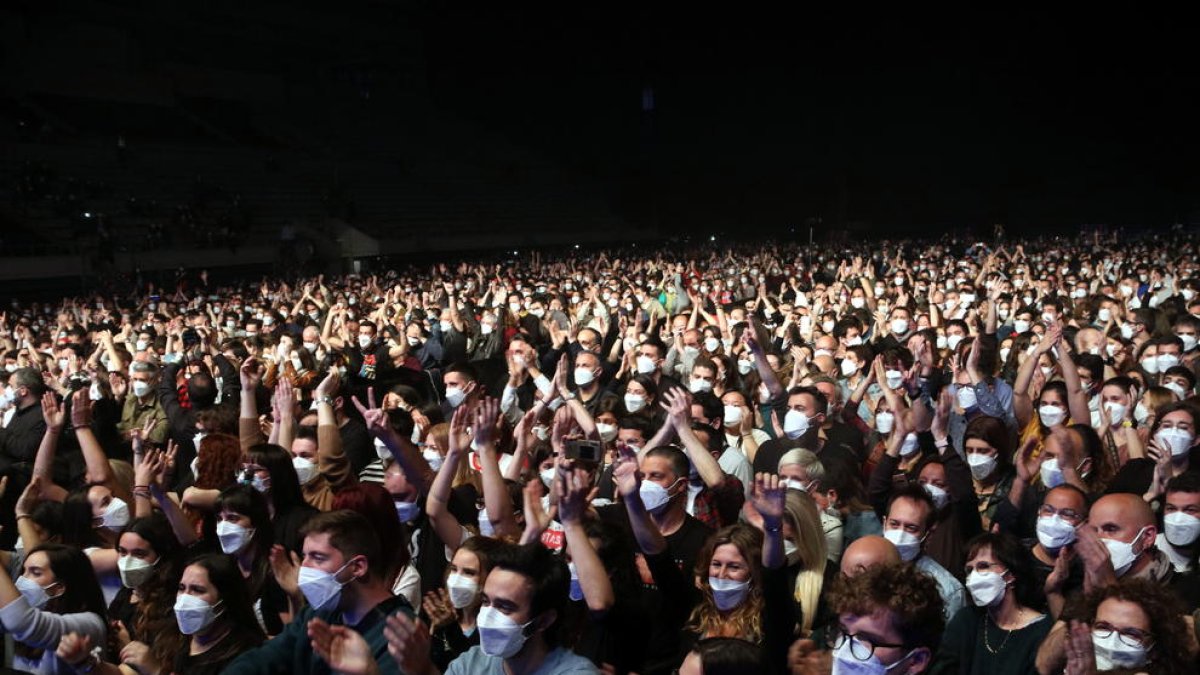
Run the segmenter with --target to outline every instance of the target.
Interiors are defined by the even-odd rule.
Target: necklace
[[[988,638],[988,624],[994,623],[990,617],[990,612],[985,612],[985,624],[983,628],[983,636],[985,648],[993,655],[997,654],[1003,650],[1012,634],[1017,629],[1007,630],[1005,636],[999,647],[993,649]],[[998,624],[995,624],[998,630],[1002,630]],[[1020,619],[1022,611],[1018,615],[1018,620]]]

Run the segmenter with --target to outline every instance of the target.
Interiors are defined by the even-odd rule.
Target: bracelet
[[[322,396],[315,399],[316,403],[319,404],[326,403],[330,405],[334,405],[334,399],[329,396]]]

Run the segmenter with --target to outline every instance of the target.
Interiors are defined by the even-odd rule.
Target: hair
[[[475,555],[479,563],[479,571],[478,582],[481,591],[487,575],[492,569],[492,556],[503,544],[499,539],[475,535],[460,544],[457,550],[465,550]],[[462,610],[466,615],[473,616],[477,613],[482,601],[482,594],[478,594],[472,604]],[[450,576],[448,565],[443,574],[443,582]]]
[[[653,448],[646,453],[646,457],[657,457],[666,459],[670,464],[672,470],[677,478],[687,478],[690,474],[690,461],[684,451],[677,446],[673,445],[664,445]]]
[[[383,556],[380,540],[367,518],[357,512],[348,510],[340,510],[316,514],[300,530],[300,537],[305,538],[311,535],[328,534],[331,546],[341,552],[345,560],[358,555],[362,555],[368,560],[368,578],[384,579],[387,566],[383,564]]]
[[[223,433],[210,433],[203,438],[198,449],[197,472],[193,485],[200,489],[220,490],[236,482],[236,475],[240,467],[241,449],[238,437]]]
[[[857,473],[842,462],[832,462],[829,466],[823,466],[825,474],[820,487],[821,492],[836,491],[837,499],[834,506],[839,509],[845,509],[852,513],[860,513],[874,510],[867,502],[864,488]]]
[[[197,423],[202,424],[208,433],[222,433],[237,436],[238,432],[238,418],[235,410],[229,406],[218,406],[208,409],[197,411],[195,417]]]
[[[691,404],[700,406],[703,412],[704,417],[710,420],[722,419],[724,416],[724,407],[719,398],[711,392],[701,392],[690,395],[692,396]]]
[[[149,641],[151,652],[159,663],[170,663],[177,652],[185,647],[186,642],[178,629],[173,610],[179,580],[182,572],[183,550],[165,516],[160,511],[152,515],[135,519],[121,532],[136,534],[150,544],[158,558],[151,576],[137,588],[141,600],[136,607],[132,628],[135,634]]]
[[[799,465],[804,469],[810,481],[815,480],[823,486],[826,473],[825,468],[816,454],[809,450],[802,448],[793,448],[782,455],[777,465],[777,469],[781,471],[784,466],[793,465]]]
[[[246,592],[246,587],[239,566],[233,557],[223,554],[206,554],[190,561],[187,566],[198,566],[206,571],[210,583],[216,590],[223,610],[217,619],[230,623],[232,630],[231,634],[238,643],[236,651],[239,653],[249,647],[261,645],[267,639],[256,617],[253,602],[256,594]],[[220,648],[222,643],[218,643],[214,648]]]
[[[964,449],[966,441],[972,439],[981,440],[997,451],[997,463],[992,475],[999,477],[1011,464],[1011,458],[1015,450],[1012,436],[1004,422],[997,418],[985,415],[978,415],[968,423],[963,439]]]
[[[743,639],[726,637],[713,637],[699,640],[691,651],[699,655],[704,675],[741,675],[745,673],[765,672],[765,663],[762,649],[757,644]]]
[[[802,621],[800,628],[802,637],[811,634],[814,621],[817,617],[824,581],[824,575],[827,558],[826,538],[818,507],[811,496],[804,491],[789,489],[786,495],[784,519],[789,522],[794,532],[799,560],[797,564],[799,571],[793,589],[793,597],[801,611]]]
[[[569,592],[570,580],[567,566],[539,541],[527,544],[500,544],[491,555],[492,571],[500,569],[524,576],[533,587],[530,617],[536,617],[553,610],[556,614],[556,621],[544,630],[544,638],[549,647],[557,646],[559,639],[559,632]]]
[[[1150,411],[1154,416],[1156,422],[1163,415],[1158,412],[1176,404],[1175,395],[1171,390],[1160,386],[1149,386],[1146,391],[1150,404]]]
[[[1102,491],[1117,473],[1097,431],[1088,424],[1071,424],[1068,428],[1078,434],[1081,443],[1082,459],[1092,459],[1091,472],[1083,479],[1093,492]]]
[[[107,608],[103,594],[89,558],[77,547],[56,543],[44,543],[28,551],[25,557],[26,562],[34,553],[41,552],[46,554],[50,567],[58,581],[65,585],[65,590],[62,595],[52,600],[54,611],[61,614],[92,612],[103,618],[107,618]]]
[[[1182,675],[1195,672],[1190,649],[1191,640],[1186,625],[1180,618],[1187,613],[1174,592],[1161,583],[1132,577],[1122,577],[1114,583],[1101,588],[1085,596],[1081,615],[1089,621],[1094,621],[1099,607],[1106,600],[1115,600],[1137,604],[1146,615],[1154,637],[1154,642],[1147,654],[1153,664],[1151,671],[1157,675]]]
[[[647,407],[655,400],[657,400],[658,393],[658,385],[651,376],[643,374],[639,374],[630,379],[632,382],[636,382],[645,390],[647,397]]]
[[[268,498],[275,508],[277,516],[291,508],[305,503],[300,485],[292,460],[291,453],[277,444],[261,443],[248,448],[245,455],[245,461],[264,467],[267,471],[271,481]]]
[[[1014,579],[1013,588],[1017,602],[1027,607],[1037,607],[1043,604],[1041,600],[1044,596],[1032,573],[1033,563],[1030,550],[1011,534],[984,532],[967,542],[964,560],[969,561],[985,549],[989,550],[992,556],[1011,573]]]
[[[912,564],[875,564],[853,577],[838,576],[829,593],[828,600],[834,611],[839,614],[871,615],[882,609],[892,614],[891,621],[900,635],[904,646],[909,648],[924,647],[936,652],[944,628],[943,603],[935,581]]]
[[[159,370],[156,364],[149,361],[141,360],[134,360],[130,366],[130,373],[148,374],[152,377],[157,377]]]
[[[814,386],[797,386],[792,388],[787,392],[788,398],[803,394],[811,396],[815,401],[815,414],[824,414],[827,412],[829,403],[827,397],[818,389]]]
[[[12,372],[9,378],[9,385],[15,388],[26,387],[32,396],[39,398],[46,392],[47,388],[40,371],[36,368],[30,367],[20,368]]]
[[[274,539],[274,525],[271,521],[267,497],[250,486],[238,484],[228,487],[219,494],[214,504],[213,511],[217,516],[223,511],[229,511],[247,517],[255,531],[249,545],[255,550],[256,568],[251,577],[251,588],[256,589],[265,578],[260,578],[260,572],[267,573],[266,566]],[[215,531],[206,533],[206,538],[216,540]],[[261,562],[262,569],[257,568]]]
[[[63,503],[62,514],[62,527],[63,543],[79,547],[81,549],[92,547],[106,547],[105,542],[96,531],[92,507],[87,495],[92,487],[109,487],[101,483],[88,483],[70,492]]]
[[[388,557],[386,573],[388,579],[395,578],[410,562],[408,527],[400,521],[391,496],[383,486],[375,483],[365,483],[361,482],[344,488],[335,493],[332,504],[332,510],[346,509],[358,513],[368,520],[382,542],[392,542],[390,554],[384,553]]]
[[[480,380],[478,370],[468,363],[460,362],[456,362],[448,367],[443,371],[443,375],[453,373],[460,373],[467,379],[471,381],[476,381]]]
[[[1168,481],[1163,494],[1168,494],[1175,492],[1189,493],[1191,494],[1200,493],[1200,473],[1189,471],[1176,476]]]
[[[761,563],[763,536],[760,531],[744,523],[737,523],[722,528],[708,538],[696,559],[695,574],[698,578],[701,592],[701,601],[693,610],[686,627],[702,635],[708,634],[734,632],[737,636],[756,642],[763,638],[763,583]],[[723,545],[733,545],[746,561],[750,572],[751,591],[743,603],[724,616],[716,606],[709,580],[709,568],[716,550]]]

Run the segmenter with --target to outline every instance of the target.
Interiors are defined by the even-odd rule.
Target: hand
[[[796,641],[788,651],[788,666],[790,675],[826,675],[831,672],[832,666],[831,654],[827,651],[818,649],[814,641],[805,639]]]
[[[936,442],[948,438],[948,431],[950,412],[952,406],[953,398],[949,391],[949,387],[943,387],[936,405],[935,410],[934,418],[931,425],[931,433]]]
[[[636,455],[628,446],[618,445],[618,458],[614,464],[613,479],[619,494],[626,500],[633,498],[638,494],[642,478]]]
[[[667,413],[669,423],[677,430],[690,426],[691,421],[690,402],[688,396],[682,392],[672,388],[662,392],[661,397],[665,400],[660,404]]]
[[[56,434],[63,428],[65,421],[65,413],[62,405],[58,402],[57,397],[50,391],[44,393],[41,401],[43,417],[47,428]]]
[[[1016,460],[1015,462],[1017,473],[1019,478],[1028,485],[1031,484],[1034,476],[1038,475],[1040,468],[1040,459],[1031,457],[1038,441],[1036,436],[1030,436],[1025,442],[1015,455]]]
[[[14,511],[16,516],[29,515],[41,500],[42,494],[42,476],[34,476],[27,485],[18,498],[14,506]],[[7,476],[0,480],[3,486],[6,491],[8,478]]]
[[[448,448],[447,455],[465,452],[469,449],[471,441],[468,431],[467,433],[469,413],[466,406],[459,406],[454,412],[452,416],[448,437]]]
[[[422,608],[425,614],[429,617],[431,630],[436,630],[452,624],[456,619],[456,614],[446,589],[440,588],[425,594],[422,604]]]
[[[371,648],[364,638],[356,631],[343,625],[333,626],[318,618],[314,618],[307,624],[307,633],[314,651],[334,672],[346,675],[372,675],[379,672]]]
[[[92,403],[87,389],[80,389],[75,392],[72,397],[71,422],[73,428],[85,427],[89,427],[92,421]]]
[[[79,633],[71,632],[62,636],[56,650],[56,656],[63,661],[73,666],[81,665],[91,654],[93,647],[91,636]]]
[[[269,557],[273,575],[280,588],[289,596],[294,597],[299,595],[298,582],[299,567],[301,561],[296,553],[287,550],[282,546],[277,544],[272,546]]]
[[[256,390],[261,382],[262,376],[259,368],[260,362],[258,358],[254,356],[249,356],[242,364],[239,373],[243,392],[252,392]]]
[[[1064,675],[1095,675],[1097,671],[1091,627],[1087,623],[1070,620],[1064,642],[1067,660]]]
[[[1073,546],[1066,546],[1061,549],[1051,572],[1047,577],[1044,583],[1044,592],[1048,595],[1062,593],[1063,587],[1070,575],[1070,564],[1075,556]]]
[[[472,425],[472,430],[476,444],[479,448],[490,447],[494,444],[497,433],[496,427],[499,422],[499,404],[496,398],[489,397],[482,400],[474,409],[474,421]]]
[[[560,522],[564,524],[582,522],[583,516],[589,505],[591,500],[598,491],[590,485],[587,472],[577,468],[573,469],[560,465],[555,480],[556,485],[555,490],[558,494],[558,513]]]
[[[402,671],[411,675],[423,675],[430,672],[433,667],[429,660],[430,648],[430,637],[428,628],[419,620],[415,622],[403,613],[397,613],[387,618],[384,635],[388,642],[388,650]]]
[[[1088,593],[1094,590],[1116,583],[1116,576],[1109,550],[1097,534],[1094,527],[1086,522],[1076,527],[1077,537],[1073,547],[1083,564],[1084,570],[1084,590]]]
[[[164,464],[162,451],[154,450],[145,454],[135,470],[135,485],[144,486],[148,486],[155,481]]]
[[[124,398],[128,390],[128,384],[126,378],[117,373],[113,372],[108,375],[110,387],[115,397],[118,401]]]
[[[323,397],[334,397],[340,392],[340,376],[337,370],[331,368],[328,374],[318,385],[314,391],[314,399],[319,399]]]
[[[781,525],[783,516],[786,496],[786,489],[780,485],[778,476],[766,473],[760,473],[755,476],[752,492],[751,502],[756,511],[763,517],[764,526],[773,528]]]
[[[142,642],[138,641],[132,641],[125,646],[120,652],[120,659],[122,664],[130,666],[139,673],[145,673],[157,671],[157,667],[153,660],[149,646]]]

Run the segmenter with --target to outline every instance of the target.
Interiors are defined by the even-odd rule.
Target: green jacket
[[[332,625],[343,625],[340,613],[335,611],[314,612],[311,607],[305,607],[284,629],[280,634],[263,645],[238,657],[223,672],[228,675],[324,675],[332,672],[330,668],[313,650],[307,634],[307,623],[314,618],[320,618]],[[387,652],[387,642],[383,633],[386,618],[397,612],[403,612],[411,618],[414,614],[413,609],[403,597],[395,596],[377,606],[357,625],[351,627],[363,636],[370,646],[382,675],[402,675],[395,661]]]

